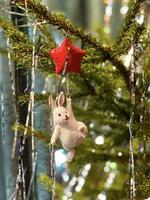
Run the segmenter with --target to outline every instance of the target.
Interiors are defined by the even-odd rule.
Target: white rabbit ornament
[[[75,149],[74,148],[78,145],[86,138],[88,131],[87,126],[82,122],[76,120],[73,113],[72,107],[71,98],[66,98],[67,104],[66,109],[63,105],[65,101],[65,97],[63,92],[62,91],[56,99],[55,101],[51,95],[50,98],[50,106],[53,114],[54,126],[54,131],[51,138],[51,143],[53,146],[56,142],[58,138],[60,138],[62,145],[68,152],[67,159],[68,162],[71,162],[73,158],[75,153]],[[58,106],[56,105],[56,101],[58,101]]]

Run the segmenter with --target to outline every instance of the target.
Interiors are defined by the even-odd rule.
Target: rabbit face
[[[53,113],[54,121],[55,123],[59,125],[68,123],[69,117],[70,117],[69,113],[67,109],[63,107],[59,107],[55,108]]]

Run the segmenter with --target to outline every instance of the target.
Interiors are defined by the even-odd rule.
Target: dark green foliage
[[[81,168],[86,164],[90,162],[92,166],[82,191],[74,194],[74,199],[86,199],[91,195],[95,200],[99,192],[105,189],[104,184],[108,175],[104,171],[104,167],[107,161],[113,162],[117,163],[116,178],[111,188],[107,189],[108,199],[113,200],[117,199],[122,200],[126,199],[128,187],[127,183],[128,177],[128,163],[129,155],[128,150],[129,141],[128,124],[130,116],[131,107],[130,96],[130,65],[128,68],[124,65],[122,56],[126,56],[131,47],[135,46],[135,64],[137,68],[136,75],[136,95],[135,116],[133,129],[134,141],[134,146],[136,173],[137,195],[141,198],[146,198],[150,195],[149,190],[149,180],[150,176],[149,161],[150,152],[147,146],[144,159],[143,154],[139,149],[145,138],[148,147],[150,143],[149,127],[150,129],[150,100],[149,102],[150,93],[149,89],[150,85],[150,32],[147,26],[138,24],[135,19],[144,0],[140,0],[132,1],[128,12],[124,20],[123,24],[116,40],[112,45],[108,40],[100,42],[91,34],[85,32],[74,24],[62,14],[54,13],[50,11],[44,6],[36,1],[31,0],[27,2],[31,19],[36,19],[40,22],[45,20],[46,24],[37,26],[38,33],[42,34],[42,44],[39,53],[38,70],[54,77],[60,82],[61,78],[54,75],[54,64],[48,55],[48,51],[57,46],[52,34],[54,25],[57,28],[56,32],[62,30],[67,34],[74,39],[79,39],[86,54],[82,61],[81,72],[81,76],[74,74],[69,75],[69,87],[73,102],[74,112],[78,119],[85,122],[89,128],[89,136],[85,143],[76,149],[76,156],[74,160],[70,165],[71,172],[79,176]],[[31,69],[31,61],[33,45],[37,46],[37,37],[35,44],[24,34],[11,24],[0,18],[0,25],[4,30],[12,42],[11,53],[12,58],[16,61],[18,67],[27,68]],[[35,102],[37,107],[42,104],[48,104],[50,92],[45,94],[35,94]],[[38,130],[34,130],[34,136],[43,141],[48,145],[50,140],[49,134]],[[39,181],[48,191],[52,181],[46,175],[41,175]],[[142,113],[141,102],[141,98],[144,91],[144,119],[143,124],[140,124],[140,113]],[[23,95],[20,94],[20,105],[30,101],[30,93]],[[99,134],[105,137],[105,143],[100,146],[95,144],[95,139]],[[18,129],[21,134],[27,128],[29,137],[33,134],[30,127],[24,127],[23,125],[18,125]],[[53,95],[57,96],[58,83],[56,83],[56,91]],[[20,0],[17,4],[23,6],[24,1]],[[118,152],[122,152],[122,156],[118,156]],[[105,35],[103,38],[105,40]]]
[[[49,144],[50,138],[49,134],[41,131],[40,130],[36,130],[32,131],[31,127],[24,127],[26,126],[16,124],[13,128],[14,129],[16,129],[16,127],[21,136],[23,136],[24,130],[27,129],[27,135],[24,137],[32,136],[32,134],[38,139],[42,140],[47,144]]]

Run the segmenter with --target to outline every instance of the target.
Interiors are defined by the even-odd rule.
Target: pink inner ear
[[[52,95],[51,95],[49,100],[49,104],[52,110],[54,110],[55,106],[55,101]]]
[[[64,94],[65,93],[61,92],[58,98],[58,106],[62,106],[64,104],[65,98]]]

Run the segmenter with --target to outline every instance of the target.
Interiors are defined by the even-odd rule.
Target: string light
[[[121,157],[123,155],[122,152],[118,152],[118,156]]]
[[[128,6],[126,5],[125,5],[120,8],[120,12],[123,16],[124,15],[128,12]]]
[[[67,172],[63,172],[61,175],[63,179],[64,182],[68,182],[69,180],[69,174],[68,176]]]
[[[106,200],[106,193],[105,192],[101,192],[98,196],[97,200]]]
[[[110,23],[112,12],[113,4],[113,0],[105,0],[104,2],[105,6],[105,10],[104,13],[105,11],[104,16],[104,32],[108,34],[110,33]]]
[[[64,191],[64,194],[63,199],[66,200],[64,199],[68,200],[72,195],[72,192],[71,192],[74,187],[75,187],[75,191],[78,192],[80,192],[85,183],[85,180],[91,168],[91,164],[89,163],[90,164],[86,164],[81,171],[79,176],[78,178],[74,176],[70,181]]]
[[[98,145],[100,145],[104,144],[104,137],[102,136],[97,136],[95,139],[95,143]]]
[[[128,9],[128,4],[129,0],[123,0],[122,3],[122,7],[120,8],[120,12],[124,17],[127,13],[129,8]]]

